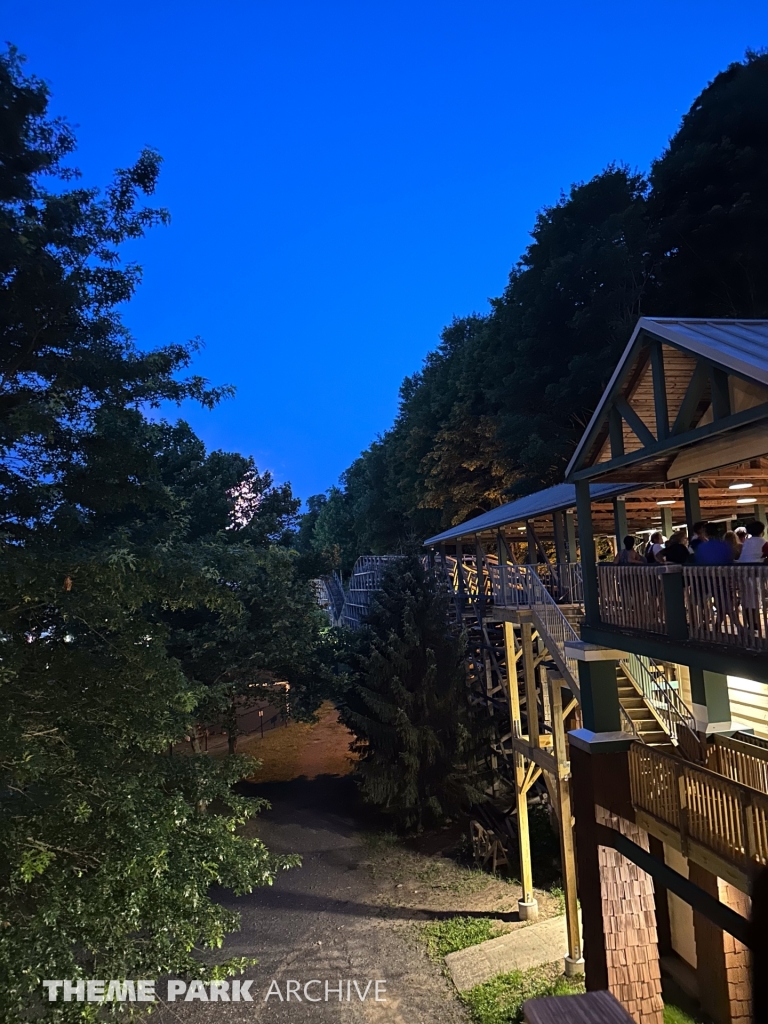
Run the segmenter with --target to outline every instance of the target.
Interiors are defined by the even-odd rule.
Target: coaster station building
[[[614,565],[611,556],[626,534],[646,535],[705,520],[730,525],[764,517],[768,498],[768,321],[642,320],[641,318],[568,468],[565,483],[493,510],[424,542],[451,582],[455,611],[470,636],[469,666],[475,693],[498,721],[492,761],[513,786],[521,871],[521,918],[536,917],[527,822],[528,796],[537,780],[543,780],[559,821],[569,942],[568,972],[585,968],[588,990],[610,990],[638,1022],[662,1023],[660,956],[681,985],[695,989],[705,1011],[719,1024],[751,1020],[747,921],[752,878],[768,861],[768,567],[762,564]],[[579,929],[577,896],[581,904],[584,950]]]

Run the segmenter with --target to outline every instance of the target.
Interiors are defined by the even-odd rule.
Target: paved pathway
[[[259,965],[245,972],[252,980],[253,1003],[172,1003],[147,1019],[149,1024],[233,1024],[246,1021],[267,1024],[327,1024],[466,1024],[467,1017],[441,967],[429,961],[415,936],[410,911],[390,912],[375,904],[376,883],[361,862],[371,856],[361,837],[363,822],[351,779],[324,776],[261,786],[258,791],[272,801],[274,809],[262,815],[257,831],[273,851],[302,853],[304,866],[281,875],[275,885],[240,898],[224,895],[222,901],[242,912],[242,930],[226,941],[225,955],[258,957]],[[285,1000],[287,981],[300,982],[302,997],[304,984],[315,978],[324,984],[309,987],[310,997],[322,996],[321,1002],[266,1000],[272,980],[276,981]],[[367,981],[384,980],[386,1001],[375,1002],[373,986],[362,1002],[353,983],[365,994]],[[333,989],[329,1001],[325,1002],[324,981]],[[342,1002],[334,990],[342,979]]]
[[[484,982],[498,974],[518,970],[523,970],[563,958],[567,953],[566,919],[563,915],[535,923],[446,956],[446,963],[457,990],[465,990]]]

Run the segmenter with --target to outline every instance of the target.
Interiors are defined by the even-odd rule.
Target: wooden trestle
[[[539,778],[545,783],[558,822],[567,925],[569,966],[577,972],[583,963],[577,900],[575,850],[565,723],[578,707],[578,681],[563,677],[547,644],[548,638],[536,621],[535,612],[528,608],[513,609],[494,607],[482,594],[483,586],[476,587],[461,570],[455,580],[454,594],[457,626],[460,622],[469,640],[468,667],[475,701],[484,703],[494,720],[494,737],[490,757],[496,783],[493,792],[496,796],[502,778],[514,789],[520,869],[521,893],[519,908],[521,919],[535,920],[538,909],[534,895],[528,809],[530,791]]]

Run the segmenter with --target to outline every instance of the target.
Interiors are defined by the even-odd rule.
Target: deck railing
[[[734,781],[758,790],[768,795],[768,750],[760,744],[730,736],[715,735],[709,747],[707,763],[708,768]]]
[[[673,827],[680,835],[682,850],[685,855],[690,841],[694,841],[747,873],[755,864],[768,865],[768,795],[649,746],[634,742],[628,752],[632,801],[636,808]]]
[[[671,635],[673,629],[684,629],[683,638],[756,651],[768,651],[768,566],[760,564],[717,566],[623,566],[602,564],[597,567],[599,612],[601,621],[610,625],[654,634]],[[683,582],[678,591],[669,586],[671,574]],[[682,605],[678,609],[670,596],[676,595]]]
[[[682,566],[689,634],[691,638],[755,650],[768,650],[768,566],[760,564],[735,565],[729,566]]]
[[[598,568],[600,618],[603,622],[625,628],[629,628],[665,634],[667,630],[666,611],[660,567],[638,565],[634,566],[606,565],[600,564]]]

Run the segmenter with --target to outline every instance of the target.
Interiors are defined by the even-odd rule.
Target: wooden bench
[[[633,1019],[609,991],[598,991],[568,996],[555,996],[529,1000],[524,1005],[524,1019],[527,1024],[636,1024]]]

